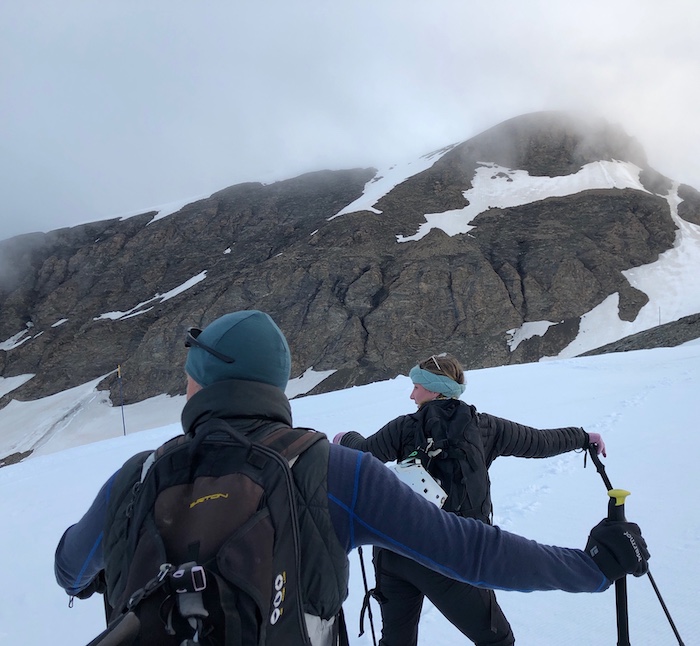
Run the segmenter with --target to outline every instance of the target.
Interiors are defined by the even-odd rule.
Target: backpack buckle
[[[193,562],[189,562],[179,566],[179,568],[170,574],[171,580],[173,581],[175,592],[181,594],[185,593],[200,592],[206,589],[207,585],[206,573],[203,567]]]

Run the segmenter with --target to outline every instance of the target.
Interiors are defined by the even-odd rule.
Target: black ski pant
[[[459,630],[477,646],[511,646],[515,641],[510,625],[497,602],[493,591],[479,588],[449,578],[406,558],[386,550],[375,549],[373,559],[375,567],[377,597],[380,603],[383,625],[380,646],[417,646],[418,626],[424,597],[428,598],[439,611]]]

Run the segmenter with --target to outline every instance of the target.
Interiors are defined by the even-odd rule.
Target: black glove
[[[649,554],[646,543],[637,524],[624,521],[615,521],[604,519],[591,530],[585,550],[608,579],[614,581],[628,574],[638,577],[647,574]]]
[[[104,594],[107,588],[103,570],[98,573],[98,574],[88,585],[79,592],[73,595],[79,599],[86,599],[90,597],[95,593]]]

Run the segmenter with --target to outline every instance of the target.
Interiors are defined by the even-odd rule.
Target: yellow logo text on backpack
[[[216,493],[214,494],[207,495],[196,500],[190,503],[190,508],[192,508],[198,504],[208,501],[217,499],[222,498],[228,498],[230,494],[226,493]]]

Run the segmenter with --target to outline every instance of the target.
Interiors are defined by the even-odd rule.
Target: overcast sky
[[[643,145],[651,165],[662,173],[700,189],[700,160],[696,153],[700,139],[700,5],[694,0],[590,0],[573,4],[557,0],[501,0],[492,3],[467,0],[137,0],[5,0],[0,6],[0,239],[27,232],[53,229],[205,195],[241,181],[274,181],[315,169],[389,165],[466,139],[499,122],[526,112],[555,109],[583,110],[621,125]]]

